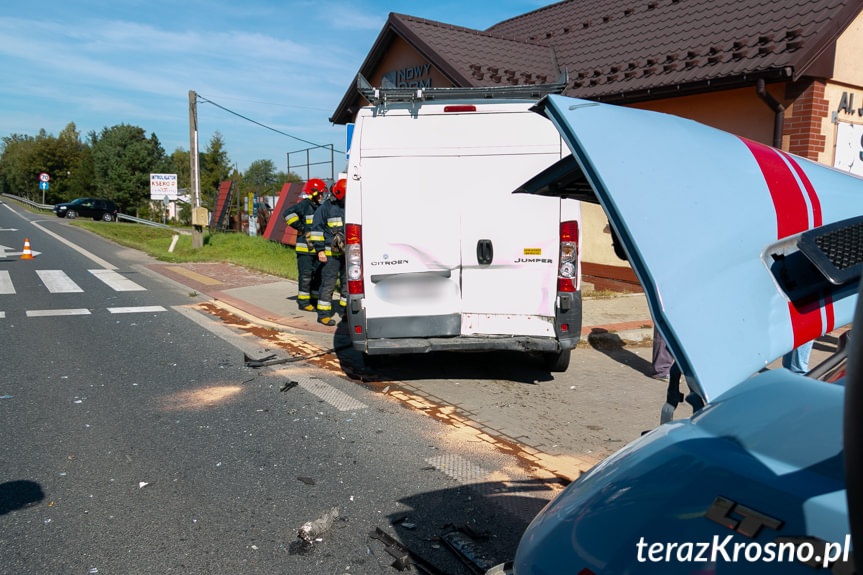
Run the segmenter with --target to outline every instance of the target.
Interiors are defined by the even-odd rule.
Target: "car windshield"
[[[85,198],[78,198],[69,203],[71,204],[69,205],[79,205],[87,201],[89,199]]]

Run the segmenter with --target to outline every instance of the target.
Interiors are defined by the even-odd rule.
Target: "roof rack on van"
[[[487,87],[482,86],[472,87],[401,88],[393,87],[374,88],[361,74],[357,74],[357,90],[370,104],[376,105],[384,104],[388,102],[409,102],[439,100],[468,99],[538,99],[549,94],[561,94],[568,85],[568,71],[564,69],[557,81],[549,84],[495,86]]]

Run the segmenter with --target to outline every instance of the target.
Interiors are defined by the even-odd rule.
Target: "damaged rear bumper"
[[[370,355],[421,353],[426,353],[434,351],[485,351],[554,352],[575,348],[579,340],[578,337],[559,340],[552,338],[547,338],[524,336],[455,336],[442,338],[408,338],[369,340],[354,341],[354,348]]]

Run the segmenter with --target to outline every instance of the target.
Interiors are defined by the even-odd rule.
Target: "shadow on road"
[[[20,480],[0,484],[0,516],[13,511],[25,508],[36,504],[45,498],[44,492],[39,484],[35,482],[27,480]]]
[[[626,344],[617,334],[611,333],[603,329],[596,329],[588,337],[588,344],[593,348],[609,357],[610,359],[627,366],[645,375],[649,376],[652,372],[652,365],[650,361],[627,349]]]
[[[385,572],[394,567],[394,572],[403,571],[449,575],[466,575],[485,572],[489,567],[511,560],[522,534],[531,520],[547,503],[553,488],[544,480],[524,480],[469,483],[447,489],[410,495],[399,499],[404,511],[381,517],[369,530],[364,557],[354,563],[365,572]],[[339,517],[328,534],[322,537],[330,545],[347,544],[349,540],[339,541],[347,527],[360,519],[351,517]],[[308,556],[309,561],[314,561],[314,554],[325,551],[298,540],[289,546],[290,555]],[[417,569],[408,568],[408,564],[419,565]],[[535,497],[538,493],[546,496]],[[368,564],[376,564],[377,569]]]

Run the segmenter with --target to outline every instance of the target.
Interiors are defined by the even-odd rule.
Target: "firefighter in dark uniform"
[[[297,301],[299,309],[305,311],[314,311],[315,308],[312,299],[317,297],[319,288],[321,264],[309,239],[311,232],[314,215],[320,204],[322,194],[327,190],[326,185],[322,180],[314,178],[309,180],[304,186],[302,191],[306,197],[296,204],[283,211],[283,216],[287,224],[297,231],[297,235],[295,247],[298,275],[298,288]]]
[[[346,179],[340,179],[333,187],[330,197],[324,201],[314,215],[310,240],[317,254],[318,260],[323,263],[320,293],[317,305],[318,323],[329,326],[335,325],[333,304],[332,299],[336,284],[340,283],[340,291],[345,290],[343,278],[345,265],[344,250],[344,202],[346,191]],[[347,299],[345,294],[341,292],[338,311],[344,317]]]

